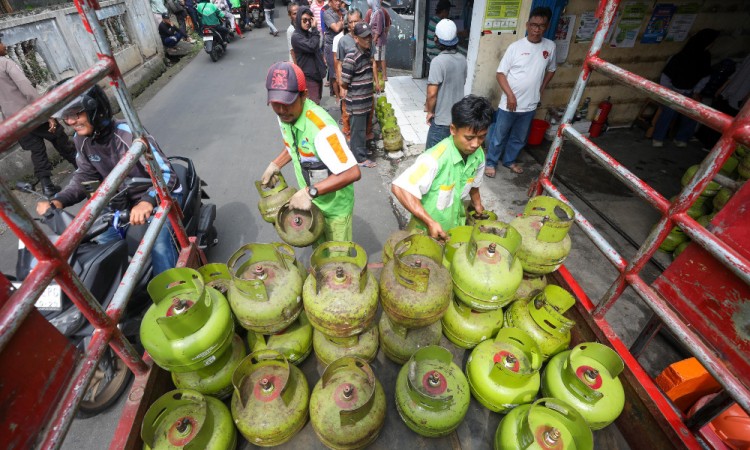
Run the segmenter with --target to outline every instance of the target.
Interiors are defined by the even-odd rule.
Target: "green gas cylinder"
[[[733,191],[727,188],[721,188],[717,194],[712,200],[713,210],[718,211],[722,209],[730,199],[733,195]]]
[[[380,298],[383,309],[393,322],[408,328],[424,327],[440,320],[448,307],[452,296],[452,284],[450,274],[442,265],[444,248],[435,240],[428,236],[415,234],[400,241],[394,249],[394,258],[383,267],[380,278]]]
[[[360,333],[369,327],[374,321],[377,309],[378,291],[377,281],[367,268],[367,255],[363,248],[354,242],[344,242],[330,241],[321,244],[311,255],[311,272],[304,284],[303,295],[305,309],[312,326],[327,335],[335,337],[349,337]]]
[[[504,316],[502,308],[492,311],[481,312],[473,310],[456,299],[453,299],[441,321],[443,332],[447,338],[457,346],[467,349],[473,348],[482,341],[492,338],[503,326]]]
[[[545,397],[552,397],[561,400],[575,408],[584,418],[592,430],[597,430],[605,427],[617,419],[624,407],[624,391],[618,376],[624,368],[624,363],[617,353],[607,346],[593,342],[578,344],[573,349],[555,355],[548,363],[542,376],[542,392]]]
[[[279,208],[274,225],[278,235],[286,243],[295,247],[306,247],[313,244],[323,235],[324,231],[325,219],[320,209],[314,203],[310,210],[298,210],[290,208],[288,202]]]
[[[516,292],[515,299],[527,299],[538,291],[543,289],[548,285],[546,275],[528,274],[524,273],[523,278]]]
[[[545,274],[553,272],[558,269],[569,253],[571,248],[571,241],[568,233],[574,219],[574,212],[570,206],[554,198],[546,196],[538,196],[530,199],[525,207],[523,215],[514,219],[511,224],[523,237],[522,244],[517,255],[523,266],[524,273]]]
[[[393,253],[395,245],[399,242],[405,238],[414,234],[425,234],[424,230],[414,228],[408,229],[398,230],[390,234],[385,243],[383,249],[382,263],[385,265],[387,262],[393,258]]]
[[[477,220],[484,220],[497,221],[498,217],[496,213],[490,210],[485,210],[481,213],[479,213],[475,210],[473,205],[469,204],[466,211],[466,225],[472,227]]]
[[[492,411],[504,413],[521,404],[532,402],[538,393],[540,385],[540,376],[539,372],[542,362],[541,351],[532,338],[522,330],[515,328],[502,328],[494,339],[481,342],[471,353],[466,365],[466,374],[472,395],[483,405]]]
[[[504,306],[512,300],[523,276],[521,262],[514,256],[521,245],[521,235],[507,223],[487,221],[476,221],[469,242],[461,246],[454,254],[450,269],[456,297],[471,308],[480,311],[495,310]]]
[[[447,349],[437,346],[429,346],[418,349],[401,369],[397,378],[395,399],[398,412],[402,419],[410,429],[425,437],[438,437],[447,435],[457,428],[466,415],[470,402],[470,396],[468,383],[460,368],[452,361],[452,355]]]
[[[212,364],[193,372],[186,372],[182,373],[172,372],[172,379],[175,386],[180,389],[189,389],[221,399],[227,398],[232,392],[232,374],[239,363],[246,355],[245,347],[242,338],[235,334],[233,338],[231,350],[227,351]]]
[[[229,410],[221,401],[193,390],[185,389],[177,389],[164,394],[153,403],[144,416],[141,428],[141,435],[145,450],[199,449],[203,450],[219,450],[234,449],[237,444],[237,436]]]
[[[296,365],[300,364],[309,356],[312,351],[313,328],[308,320],[304,310],[297,319],[288,327],[283,330],[271,335],[264,335],[250,331],[247,336],[247,341],[251,353],[257,351],[267,348],[281,353],[286,357],[288,361]]]
[[[701,194],[701,197],[705,197],[709,198],[715,196],[722,186],[718,183],[714,181],[710,181],[706,187]],[[699,168],[699,165],[694,165],[688,168],[681,179],[681,184],[683,188],[690,182],[697,172]]]
[[[289,363],[281,353],[266,349],[248,355],[236,369],[232,379],[234,390],[231,403],[231,409],[235,424],[241,433],[250,444],[264,447],[280,445],[290,439],[304,427],[308,417],[309,389],[305,376],[297,367]]]
[[[226,265],[222,263],[209,263],[198,268],[197,270],[201,276],[205,285],[215,289],[225,296],[228,296],[229,287],[231,284],[231,275]]]
[[[404,364],[420,348],[432,345],[436,345],[440,343],[442,332],[441,320],[424,327],[414,328],[408,329],[393,322],[386,314],[382,314],[378,325],[380,342],[384,354],[391,360],[399,364]]]
[[[390,152],[395,152],[399,151],[403,149],[403,139],[400,127],[395,123],[388,126],[384,126],[382,129],[384,147],[385,151]]]
[[[234,330],[230,309],[225,297],[213,288],[205,287],[201,276],[197,271],[187,268],[177,268],[168,270],[156,276],[148,285],[148,292],[154,303],[147,311],[141,323],[140,335],[142,343],[156,364],[168,371],[179,372],[192,372],[212,364],[230,349]]]
[[[264,220],[269,223],[275,223],[276,217],[279,210],[283,205],[287,203],[297,190],[287,184],[282,174],[279,173],[275,175],[278,179],[277,183],[271,188],[262,186],[261,181],[256,181],[255,184],[260,198],[258,204],[259,211]]]
[[[445,243],[445,248],[443,261],[443,265],[449,270],[455,254],[461,246],[469,242],[473,231],[473,226],[464,225],[452,228],[446,232],[448,236],[448,239]]]
[[[737,167],[737,171],[740,178],[746,180],[750,178],[750,152],[746,151]],[[739,153],[739,146],[738,148],[738,155]],[[745,148],[747,147],[742,147]]]
[[[533,403],[519,406],[510,411],[501,421],[495,434],[494,445],[494,450],[558,449],[563,450],[594,450],[593,435],[585,420],[574,408],[560,400],[552,398],[542,398]]]
[[[567,348],[570,342],[570,330],[576,323],[562,315],[575,304],[575,299],[564,289],[554,285],[548,285],[529,300],[520,299],[515,302],[505,311],[505,326],[518,328],[524,331],[532,337],[539,347],[545,360]]]
[[[328,365],[319,381],[313,389],[310,401],[310,416],[313,429],[322,443],[332,449],[358,449],[366,447],[376,440],[385,422],[386,400],[384,390],[366,361],[353,357],[342,357]]]
[[[369,362],[376,358],[378,347],[378,328],[373,324],[363,332],[357,335],[343,338],[328,336],[317,330],[313,331],[313,346],[315,354],[319,361],[323,366],[327,366],[337,359],[349,356],[360,358]]]
[[[233,312],[242,326],[249,330],[265,334],[278,332],[289,326],[297,319],[303,308],[301,295],[304,271],[294,257],[294,250],[286,244],[274,243],[251,243],[240,247],[230,258],[227,265],[232,277],[228,298]]]
[[[659,247],[659,250],[666,252],[672,252],[681,244],[689,240],[689,238],[685,235],[683,230],[678,226],[676,226],[671,229],[669,233],[665,239]]]

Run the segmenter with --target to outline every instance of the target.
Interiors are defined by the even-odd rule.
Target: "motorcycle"
[[[252,29],[248,16],[248,5],[246,1],[242,1],[240,7],[236,8],[232,8],[232,13],[241,30]]]
[[[128,227],[129,211],[117,209],[128,189],[152,184],[148,178],[130,178],[123,183],[124,188],[113,197],[107,210],[97,218],[69,259],[71,265],[83,284],[101,304],[103,309],[107,308],[127,269],[129,262],[144,234],[146,227]],[[183,195],[180,203],[183,213],[183,224],[189,236],[196,236],[199,247],[206,249],[218,243],[217,231],[213,223],[216,215],[215,205],[202,203],[208,196],[203,188],[207,185],[197,174],[191,160],[183,157],[169,157],[170,161],[183,188]],[[109,348],[102,357],[93,378],[79,407],[79,417],[88,417],[98,414],[114,404],[127,387],[132,374],[122,360]],[[56,283],[52,282],[45,290],[35,305],[43,316],[82,351],[88,346],[94,329]],[[136,344],[137,351],[142,352],[139,342],[140,323],[146,309],[151,303],[146,288],[152,276],[150,261],[146,261],[145,268],[139,276],[128,305],[118,326],[126,337]],[[68,211],[51,207],[40,221],[50,229],[52,242],[61,235],[74,218]],[[15,286],[28,276],[36,261],[20,240],[16,267]],[[104,244],[97,243],[96,238],[113,226],[125,238]],[[29,183],[19,183],[16,188],[47,200],[44,196],[35,192]],[[98,183],[92,183],[84,187],[92,193]]]
[[[253,23],[256,28],[260,28],[265,20],[265,13],[260,0],[250,0],[248,6],[248,12],[250,19]]]
[[[214,26],[204,26],[202,30],[202,37],[204,45],[204,50],[209,54],[212,61],[215,62],[226,52],[227,42],[223,39],[221,35]]]

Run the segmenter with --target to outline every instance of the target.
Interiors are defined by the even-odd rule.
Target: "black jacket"
[[[304,31],[301,26],[301,20],[304,13],[307,12],[312,16],[312,10],[308,7],[300,7],[296,18],[295,29],[291,40],[297,64],[302,70],[306,78],[314,81],[321,82],[325,76],[326,72],[326,68],[320,48],[320,34],[317,28],[312,28],[308,31]]]
[[[76,161],[78,166],[67,186],[60,192],[55,195],[54,199],[58,200],[65,206],[69,206],[86,199],[87,194],[81,183],[85,181],[100,181],[104,179],[128,150],[133,141],[133,136],[127,123],[117,120],[107,127],[95,138],[77,135],[73,138],[77,150]],[[180,184],[170,163],[153,138],[148,134],[148,140],[155,158],[162,171],[170,192],[181,192]],[[131,208],[141,201],[147,201],[156,207],[157,201],[156,194],[153,186],[137,189],[130,189],[127,193],[127,207]],[[129,172],[128,177],[149,177],[148,170],[138,161]]]

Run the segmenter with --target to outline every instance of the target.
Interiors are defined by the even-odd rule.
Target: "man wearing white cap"
[[[426,149],[429,149],[450,135],[451,109],[454,104],[464,97],[464,86],[467,74],[467,62],[465,56],[457,52],[457,29],[455,23],[449,19],[443,19],[436,25],[435,36],[435,41],[440,53],[432,59],[429,71],[425,109],[427,122],[430,126],[427,136]]]

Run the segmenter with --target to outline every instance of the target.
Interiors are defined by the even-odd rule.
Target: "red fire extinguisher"
[[[610,101],[610,96],[604,101],[599,104],[589,130],[589,137],[598,137],[602,132],[604,126],[606,122],[613,105]]]

